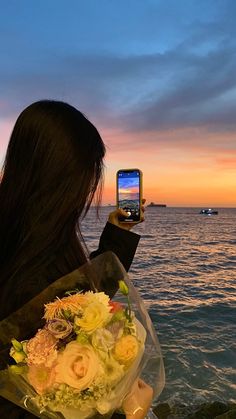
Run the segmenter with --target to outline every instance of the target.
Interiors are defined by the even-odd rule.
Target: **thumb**
[[[119,218],[119,216],[128,217],[128,214],[123,209],[119,208],[109,214],[108,221],[114,224],[118,224]]]

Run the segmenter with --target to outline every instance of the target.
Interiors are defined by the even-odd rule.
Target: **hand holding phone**
[[[125,210],[129,217],[119,217],[120,222],[125,223],[139,223],[141,220],[142,193],[142,174],[141,170],[137,169],[122,169],[117,172],[117,207]]]

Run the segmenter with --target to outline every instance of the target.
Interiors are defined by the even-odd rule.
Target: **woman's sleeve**
[[[106,251],[110,251],[114,252],[121,262],[126,270],[127,272],[130,267],[132,262],[140,239],[139,235],[130,231],[125,230],[108,222],[105,227],[100,238],[99,245],[98,249],[90,254],[91,258],[98,256]]]

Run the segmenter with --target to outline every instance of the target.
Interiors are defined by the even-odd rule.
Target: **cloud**
[[[160,5],[156,8],[154,3],[150,2],[152,13],[152,22],[156,21],[153,16],[159,11],[158,17],[161,29],[153,34],[149,27],[142,27],[142,36],[138,37],[138,31],[133,22],[132,27],[135,32],[135,40],[126,26],[126,31],[121,33],[122,45],[114,44],[114,50],[103,48],[93,49],[91,41],[88,50],[76,48],[74,42],[72,50],[53,45],[44,50],[40,43],[40,49],[30,52],[29,47],[17,53],[17,62],[11,61],[11,68],[4,64],[0,69],[1,91],[1,98],[4,104],[1,108],[1,116],[14,119],[21,110],[31,102],[44,98],[64,100],[78,107],[97,125],[128,136],[132,132],[137,134],[149,132],[158,135],[149,135],[149,142],[154,143],[165,131],[193,129],[218,133],[233,133],[236,129],[236,81],[235,77],[236,67],[236,28],[233,17],[236,6],[234,2],[228,1],[222,6],[215,7],[215,2],[209,1],[203,15],[201,6],[196,6],[195,2],[189,2],[188,7],[180,7],[177,11],[181,23],[177,25],[173,12],[168,18],[168,31],[173,25],[172,37],[169,39],[166,33],[162,36],[169,40],[161,46],[160,38],[165,28],[164,17],[170,8],[170,2],[166,6]],[[138,14],[140,22],[142,14],[142,8],[139,3]],[[101,27],[101,39],[105,42],[105,33]],[[136,135],[137,141],[143,141],[143,135]],[[168,141],[174,141],[174,137],[168,136]],[[147,9],[144,16],[148,17]],[[9,53],[5,47],[5,54]]]
[[[227,170],[232,170],[236,171],[236,154],[235,152],[235,156],[229,157],[218,158],[217,157],[216,162],[220,168],[220,169]]]
[[[195,126],[207,127],[214,131],[222,131],[235,130],[236,126],[236,120],[235,116],[236,108],[236,81],[235,77],[236,65],[236,55],[234,51],[230,50],[226,50],[222,48],[202,57],[186,53],[178,56],[178,66],[182,63],[181,71],[174,77],[174,73],[177,66],[175,60],[170,66],[171,70],[170,83],[168,89],[161,92],[154,88],[152,96],[148,95],[133,109],[128,114],[126,118],[126,125],[132,129],[143,130],[159,130],[183,127],[197,127]],[[234,95],[228,98],[227,95],[234,90]]]
[[[112,55],[74,56],[64,57],[48,64],[48,70],[18,73],[9,77],[5,74],[1,74],[3,85],[2,91],[3,99],[8,99],[8,106],[2,107],[1,114],[7,116],[17,113],[27,104],[40,98],[56,98],[73,102],[87,113],[108,126],[119,125],[119,120],[127,130],[160,130],[174,128],[196,126],[208,126],[213,130],[231,130],[236,128],[236,93],[229,98],[226,96],[231,92],[236,90],[236,54],[232,49],[219,48],[209,54],[201,56],[184,50],[137,56],[116,56]]]

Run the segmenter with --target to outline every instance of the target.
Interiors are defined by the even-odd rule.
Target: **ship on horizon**
[[[153,202],[152,202],[146,206],[149,207],[167,207],[167,205],[165,204],[157,204]]]

